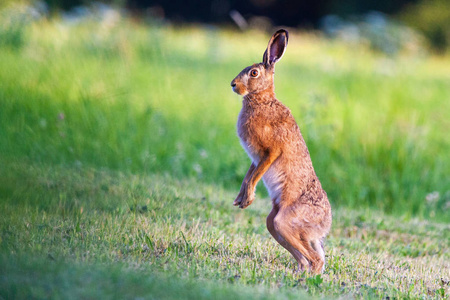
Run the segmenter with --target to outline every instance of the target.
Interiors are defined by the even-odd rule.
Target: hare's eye
[[[250,75],[253,77],[257,77],[259,74],[258,70],[256,69],[254,69],[250,71]]]

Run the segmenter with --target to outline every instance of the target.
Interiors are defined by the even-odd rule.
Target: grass
[[[407,55],[387,57],[359,45],[350,46],[305,34],[292,34],[286,54],[277,66],[276,85],[277,96],[290,107],[304,134],[318,175],[331,201],[334,213],[333,228],[327,243],[327,264],[324,274],[318,277],[294,273],[294,260],[269,235],[265,227],[265,218],[270,209],[270,201],[261,186],[254,204],[242,212],[231,205],[249,162],[236,137],[235,124],[241,100],[230,91],[229,82],[244,67],[260,59],[269,36],[256,32],[244,34],[220,29],[195,27],[183,28],[139,23],[126,19],[113,23],[86,20],[72,25],[56,18],[1,27],[0,60],[0,275],[0,298],[250,298],[348,297],[365,298],[444,298],[449,296],[450,200],[448,118],[450,91],[448,87],[450,60],[446,57]]]
[[[1,228],[1,254],[0,295],[4,298],[66,298],[66,294],[73,298],[122,295],[127,298],[143,297],[194,298],[198,297],[211,298],[286,298],[336,296],[383,298],[437,298],[448,293],[448,275],[450,271],[449,225],[414,219],[407,221],[394,218],[369,210],[336,209],[334,213],[334,225],[327,243],[327,266],[322,277],[312,277],[294,272],[295,264],[291,256],[272,239],[265,228],[265,218],[270,206],[269,199],[260,199],[247,210],[238,211],[229,203],[235,193],[193,179],[176,180],[169,176],[153,175],[128,175],[118,172],[82,168],[48,167],[3,162],[8,166],[8,170],[2,169],[3,194]],[[188,287],[189,293],[182,292]]]

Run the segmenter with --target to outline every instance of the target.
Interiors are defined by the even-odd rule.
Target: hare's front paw
[[[242,209],[243,209],[249,206],[253,201],[255,196],[254,192],[250,192],[246,187],[245,189],[241,189],[238,195],[234,201],[233,205],[238,206]]]
[[[236,198],[233,203],[234,206],[237,206],[241,204],[243,197],[244,192],[242,190],[241,188],[241,190]]]

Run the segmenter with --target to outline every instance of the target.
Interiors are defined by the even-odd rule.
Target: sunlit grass
[[[224,293],[224,289],[230,289],[233,294],[242,288],[241,299],[252,293],[252,297],[295,298],[307,293],[311,296],[352,295],[359,297],[392,298],[415,297],[438,297],[442,293],[448,293],[449,256],[449,225],[414,219],[407,221],[386,216],[377,211],[338,209],[334,211],[334,224],[327,242],[327,265],[321,277],[311,277],[294,272],[296,265],[294,259],[271,238],[265,227],[265,220],[270,204],[269,199],[260,199],[247,210],[237,210],[230,203],[233,193],[213,185],[206,185],[194,179],[180,181],[167,176],[127,175],[123,173],[82,168],[40,167],[6,163],[9,172],[1,170],[3,200],[0,207],[3,213],[0,223],[1,233],[2,265],[0,287],[0,296],[8,298],[12,295],[25,297],[46,291],[46,297],[58,297],[66,293],[64,286],[80,296],[108,295],[116,281],[128,288],[119,288],[118,293],[132,296],[155,295],[174,297],[179,293],[179,285],[193,286],[192,298],[198,293]],[[154,284],[155,279],[169,290],[162,291]],[[24,285],[16,291],[17,284],[25,281]],[[258,294],[253,291],[256,286],[262,293]],[[206,281],[201,290],[198,282]],[[100,290],[93,288],[97,283],[101,286]],[[28,276],[29,271],[40,275]],[[42,277],[48,278],[47,284],[42,281]]]

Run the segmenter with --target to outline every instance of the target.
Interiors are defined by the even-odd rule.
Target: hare
[[[288,108],[276,99],[274,91],[274,71],[275,63],[280,60],[284,53],[288,42],[288,31],[279,29],[271,38],[264,54],[262,63],[254,64],[244,69],[232,80],[231,85],[234,92],[243,96],[242,108],[237,121],[237,132],[243,147],[249,156],[252,162],[241,186],[240,191],[233,204],[243,209],[249,206],[255,198],[255,188],[258,182],[262,178],[272,200],[273,207],[266,221],[267,229],[277,242],[291,253],[298,262],[298,271],[308,271],[318,275],[323,271],[325,260],[323,242],[330,229],[332,221],[331,208],[326,194],[314,170],[307,147],[297,124]]]

